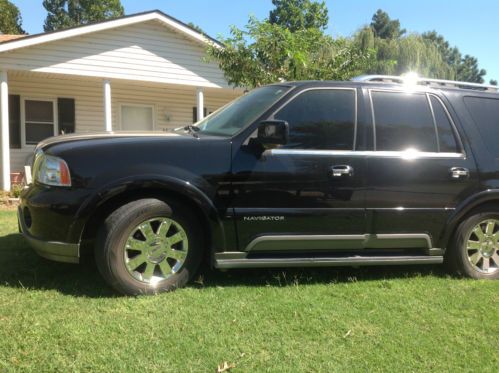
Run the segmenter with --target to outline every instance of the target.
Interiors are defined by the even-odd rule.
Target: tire
[[[198,268],[203,256],[203,236],[201,226],[196,216],[192,211],[179,204],[171,202],[166,203],[157,199],[141,199],[123,205],[108,216],[99,230],[97,236],[95,250],[95,257],[97,266],[104,279],[117,291],[126,295],[153,294],[169,291],[185,286],[194,275]]]
[[[451,246],[446,254],[446,261],[449,268],[454,272],[460,275],[476,279],[499,279],[499,211],[489,211],[478,211],[464,219],[458,227],[454,235]]]

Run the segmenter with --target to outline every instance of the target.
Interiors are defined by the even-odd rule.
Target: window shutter
[[[196,123],[198,121],[197,116],[197,107],[195,107],[197,106],[193,107],[193,123]],[[204,111],[204,117],[208,116],[207,115],[207,109],[205,106]]]
[[[21,148],[21,126],[20,103],[20,95],[9,95],[9,126],[10,148]]]
[[[62,135],[62,133],[66,134],[75,132],[75,100],[71,98],[58,98],[58,111],[59,131]]]

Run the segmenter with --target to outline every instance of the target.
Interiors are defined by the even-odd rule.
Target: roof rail
[[[410,76],[410,77],[401,76],[379,75],[362,75],[352,79],[352,81],[363,82],[377,82],[398,83],[402,84],[407,83],[423,85],[434,87],[449,87],[465,89],[469,89],[499,93],[499,87],[491,85],[458,81],[435,79]]]

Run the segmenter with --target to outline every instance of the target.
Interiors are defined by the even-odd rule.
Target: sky
[[[492,79],[499,80],[499,0],[326,0],[330,18],[327,33],[336,36],[349,36],[364,25],[369,24],[373,15],[377,9],[383,9],[393,18],[400,20],[402,27],[411,32],[420,33],[434,29],[441,34],[453,45],[457,46],[463,54],[469,54],[478,58],[480,67],[487,70],[487,80]],[[121,0],[127,14],[158,9],[186,23],[191,22],[199,26],[211,36],[228,36],[231,24],[240,28],[244,27],[251,13],[260,19],[267,17],[272,5],[271,0]],[[20,8],[23,19],[23,28],[30,34],[43,32],[43,23],[47,12],[42,6],[42,0],[10,0]]]

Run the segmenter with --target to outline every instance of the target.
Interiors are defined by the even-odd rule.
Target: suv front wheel
[[[165,202],[155,199],[142,199],[125,204],[116,210],[106,218],[97,236],[95,256],[99,270],[108,283],[119,292],[130,295],[150,294],[173,290],[184,286],[192,277],[199,266],[202,256],[202,232],[196,216],[183,206]]]
[[[447,256],[447,261],[455,271],[462,275],[478,279],[499,279],[499,212],[486,211],[474,214],[470,216],[461,223],[456,231],[454,238],[453,243]]]

